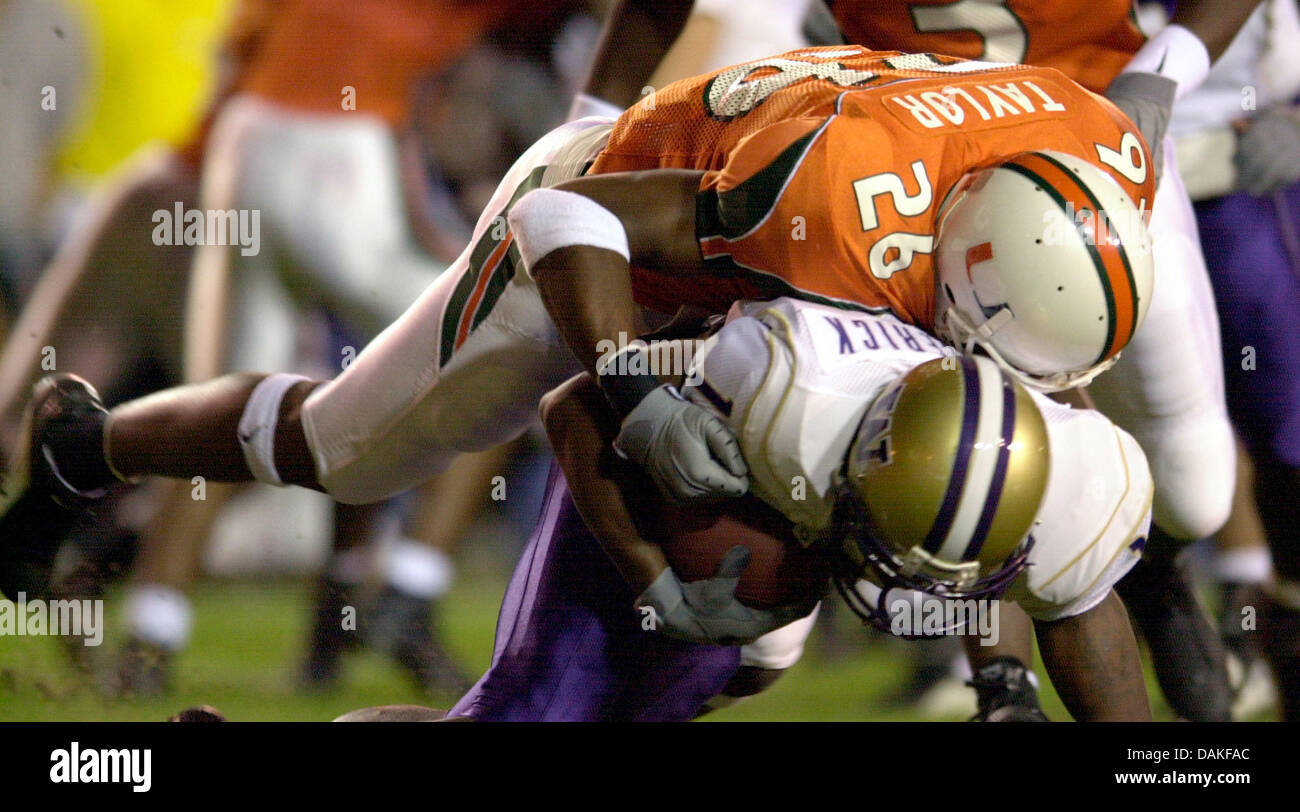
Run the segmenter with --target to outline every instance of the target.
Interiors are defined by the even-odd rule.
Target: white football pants
[[[402,192],[397,143],[386,122],[363,113],[311,114],[283,109],[249,95],[229,99],[213,126],[204,161],[200,189],[201,211],[235,210],[256,233],[218,245],[203,245],[196,254],[187,315],[186,366],[188,379],[203,380],[228,371],[285,371],[294,367],[299,306],[323,306],[342,319],[359,339],[369,339],[398,317],[446,267],[423,251],[410,230]]]

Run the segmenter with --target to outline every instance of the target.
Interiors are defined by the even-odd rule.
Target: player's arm
[[[613,5],[606,20],[584,91],[576,98],[570,114],[571,119],[594,114],[615,114],[634,103],[639,97],[640,91],[684,28],[694,4],[692,0],[618,0]]]
[[[1157,178],[1161,172],[1163,160],[1163,141],[1174,103],[1203,82],[1211,65],[1225,50],[1260,0],[1183,0],[1169,25],[1148,40],[1107,89],[1105,95],[1137,125],[1149,148]]]
[[[640,595],[669,567],[660,546],[642,537],[632,518],[632,505],[640,497],[632,484],[638,472],[612,452],[610,443],[619,430],[618,421],[590,377],[584,374],[573,378],[545,396],[540,403],[540,413],[557,461],[566,477],[574,503],[585,522],[632,590]]]
[[[696,196],[703,173],[683,170],[659,170],[579,178],[555,188],[534,190],[514,204],[508,217],[526,271],[531,274],[565,344],[593,377],[623,423],[614,447],[643,467],[666,497],[677,501],[742,494],[748,489],[747,469],[731,430],[707,410],[685,401],[671,384],[662,381],[634,357],[646,351],[642,345],[623,346],[629,337],[644,333],[644,322],[632,296],[630,264],[683,274],[698,272],[703,266],[696,236]]]
[[[632,299],[630,265],[688,274],[704,267],[696,234],[697,197],[703,173],[691,170],[652,170],[585,177],[529,193],[513,207],[508,218],[526,264],[563,338],[587,371],[596,376],[602,341],[646,332],[639,308]],[[579,194],[594,206],[572,197]]]
[[[544,396],[540,407],[544,425],[578,512],[637,597],[635,606],[654,609],[655,628],[670,636],[694,642],[726,645],[750,642],[807,614],[809,607],[782,607],[760,611],[741,604],[735,597],[735,587],[751,556],[745,546],[737,545],[724,558],[715,577],[683,584],[669,565],[660,546],[643,537],[633,518],[633,509],[646,510],[643,501],[653,497],[643,475],[611,452],[610,442],[619,429],[619,421],[590,377],[583,373]]]
[[[1169,24],[1181,26],[1199,38],[1208,52],[1210,63],[1215,62],[1226,50],[1240,29],[1258,6],[1262,0],[1180,0]]]
[[[1112,589],[1099,604],[1084,613],[1055,621],[1035,620],[1034,626],[1044,664],[1055,688],[1075,721],[1151,721],[1151,714],[1135,638],[1123,604]]]

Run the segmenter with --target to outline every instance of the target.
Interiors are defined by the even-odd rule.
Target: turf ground
[[[305,580],[234,582],[206,580],[194,592],[196,624],[191,648],[177,660],[174,691],[164,698],[145,700],[107,699],[69,668],[60,642],[52,638],[6,638],[0,642],[0,721],[162,720],[182,708],[197,704],[215,705],[233,720],[272,721],[326,721],[350,709],[379,704],[412,703],[447,707],[456,697],[425,697],[388,661],[368,651],[347,656],[343,684],[331,694],[306,694],[297,689],[295,678],[307,635],[309,582]],[[911,720],[923,718],[913,709],[889,709],[882,702],[905,679],[899,652],[906,643],[882,639],[873,642],[846,617],[839,617],[837,649],[850,652],[832,658],[822,628],[814,635],[804,660],[765,694],[707,717],[719,721],[770,720],[844,721],[863,720]],[[443,607],[442,625],[448,645],[471,673],[479,673],[488,665],[497,610],[505,584],[503,573],[466,571]],[[103,645],[94,651],[100,657],[115,655],[120,646],[120,625],[113,616],[113,607],[120,604],[111,592],[107,604],[110,618]],[[1054,720],[1069,719],[1051,687],[1044,689],[1044,707]],[[1158,718],[1169,718],[1169,712],[1156,698]]]

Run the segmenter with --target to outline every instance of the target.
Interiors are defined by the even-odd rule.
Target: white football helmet
[[[1028,152],[964,176],[945,197],[937,219],[935,328],[940,337],[968,351],[976,344],[1025,385],[1044,391],[1054,391],[1083,385],[1114,364],[1145,318],[1153,287],[1151,244],[1142,213],[1114,179],[1087,161],[1058,151]]]

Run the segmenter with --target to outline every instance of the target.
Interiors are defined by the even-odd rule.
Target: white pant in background
[[[1114,367],[1092,382],[1088,390],[1099,410],[1136,438],[1148,457],[1155,486],[1154,521],[1162,530],[1179,539],[1194,540],[1212,535],[1227,521],[1235,483],[1235,444],[1225,400],[1219,328],[1212,289],[1201,250],[1194,213],[1178,172],[1173,142],[1171,137],[1165,141],[1165,169],[1152,207],[1151,226],[1155,268],[1153,298],[1145,321]]]
[[[215,123],[205,157],[200,190],[200,209],[257,213],[257,252],[247,255],[240,244],[204,245],[197,254],[191,288],[187,342],[187,377],[199,381],[227,371],[283,371],[293,368],[298,308],[321,306],[340,317],[360,340],[369,339],[398,317],[447,267],[423,251],[412,234],[403,198],[397,147],[393,133],[384,121],[355,111],[326,116],[290,111],[245,95],[228,100]]]

